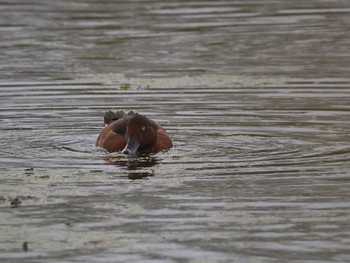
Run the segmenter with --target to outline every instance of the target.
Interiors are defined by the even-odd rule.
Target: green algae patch
[[[131,86],[130,84],[121,84],[120,87],[120,89],[124,90],[128,90],[132,87]]]
[[[128,77],[122,74],[113,74],[95,74],[81,80],[82,82],[100,83],[104,85],[114,85],[123,90],[129,90],[134,86],[140,89],[170,89],[182,87],[192,88],[209,87],[254,87],[259,86],[263,87],[267,85],[277,85],[297,81],[297,78],[279,77],[255,76],[243,75],[245,76],[231,75],[205,74],[165,77],[146,77]]]

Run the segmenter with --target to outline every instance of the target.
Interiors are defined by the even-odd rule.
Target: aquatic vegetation
[[[120,85],[120,89],[125,90],[129,90],[131,87],[131,85],[127,83]]]

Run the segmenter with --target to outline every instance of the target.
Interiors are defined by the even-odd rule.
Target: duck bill
[[[135,135],[129,135],[128,140],[126,145],[122,151],[123,154],[136,154],[137,152],[137,150],[140,145],[140,144]]]

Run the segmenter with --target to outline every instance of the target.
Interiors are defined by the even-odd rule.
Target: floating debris
[[[43,176],[39,176],[36,178],[44,179],[48,179],[51,177],[48,175],[41,175]]]
[[[28,250],[28,243],[26,240],[24,243],[23,241],[22,247],[24,252],[27,252]]]
[[[9,201],[11,206],[11,208],[16,208],[20,206],[23,200],[24,201],[29,200],[33,200],[35,201],[40,200],[37,197],[28,195],[29,196],[25,196],[21,195],[23,196],[9,197],[0,196],[0,201]]]
[[[20,205],[22,201],[17,197],[15,198],[10,201],[11,207],[12,208],[16,208]]]
[[[32,167],[30,168],[26,168],[25,170],[25,174],[28,176],[30,176],[34,174],[34,168]]]

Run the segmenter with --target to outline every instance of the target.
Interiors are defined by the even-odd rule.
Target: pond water
[[[0,262],[296,262],[350,262],[350,59],[349,54],[350,6],[349,1],[284,1],[280,0],[252,1],[168,1],[22,0],[0,1],[0,170]],[[161,123],[172,137],[175,147],[168,152],[148,156],[128,157],[118,153],[109,154],[94,148],[95,141],[103,126],[102,115],[109,110],[135,110]]]

